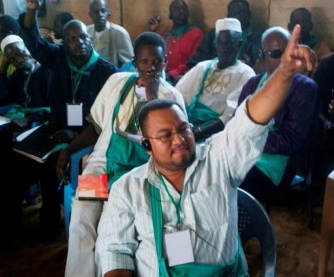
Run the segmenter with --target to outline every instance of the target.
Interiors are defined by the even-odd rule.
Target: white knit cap
[[[1,44],[1,51],[4,52],[5,47],[9,44],[17,42],[23,42],[23,41],[19,36],[15,35],[10,35],[6,36],[2,41]]]
[[[234,18],[223,18],[225,19],[221,19],[217,20],[215,25],[216,29],[216,35],[218,35],[220,31],[229,30],[238,32],[242,33],[241,25],[239,20]]]

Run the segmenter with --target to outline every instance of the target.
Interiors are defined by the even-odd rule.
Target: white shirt
[[[26,1],[24,0],[3,0],[4,11],[4,15],[5,14],[12,16],[17,19],[21,13],[25,12],[26,10]]]
[[[211,67],[204,84],[204,89],[199,99],[208,106],[219,114],[221,120],[225,125],[230,120],[234,113],[234,112],[238,105],[238,99],[244,85],[251,77],[255,76],[253,69],[247,65],[239,61],[234,65],[221,70],[217,68],[218,61],[215,61]],[[208,60],[199,63],[183,76],[176,85],[176,88],[180,91],[184,98],[187,107],[190,104],[196,94],[198,93],[205,70],[209,66],[212,61]]]
[[[94,25],[90,25],[86,28],[88,33],[92,38],[94,48],[102,57],[108,61],[113,63],[118,66],[129,61],[133,59],[134,57],[133,49],[130,37],[128,33],[125,28],[116,24],[109,22],[107,22],[104,30],[100,32],[95,31]]]
[[[113,74],[107,81],[98,95],[92,106],[90,115],[93,120],[93,123],[99,131],[100,135],[95,145],[94,150],[89,157],[85,168],[82,174],[97,174],[106,172],[106,153],[112,134],[112,129],[111,127],[114,108],[118,100],[121,91],[129,76],[134,73],[123,72]],[[158,93],[158,98],[164,98],[173,99],[177,102],[184,108],[184,102],[181,94],[173,87],[161,78]],[[126,105],[121,105],[117,120],[119,126],[120,125],[128,120],[132,111],[132,107],[130,103]],[[136,91],[136,97],[141,97],[140,90]]]
[[[195,161],[186,170],[181,203],[181,222],[191,230],[191,237],[194,253],[195,262],[216,264],[230,262],[234,257],[238,247],[237,238],[238,234],[237,225],[237,187],[241,182],[246,174],[261,154],[267,136],[268,126],[258,125],[251,121],[247,116],[245,104],[243,103],[237,111],[236,115],[226,126],[224,131],[214,135],[203,144],[198,146]],[[124,269],[135,270],[139,277],[158,277],[158,268],[150,206],[149,189],[145,179],[160,190],[163,216],[163,222],[165,230],[176,224],[177,218],[175,209],[159,180],[156,170],[151,160],[143,166],[134,169],[120,178],[111,188],[109,199],[101,217],[98,229],[98,237],[96,245],[96,258],[102,268],[103,274],[114,269]],[[165,179],[169,191],[177,203],[180,195],[169,182]]]

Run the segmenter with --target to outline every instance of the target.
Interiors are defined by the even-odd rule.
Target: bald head
[[[87,28],[85,24],[78,20],[70,20],[64,27],[64,41],[63,43],[67,53],[71,59],[73,63],[79,67],[87,61],[91,53],[92,47],[91,37],[87,32]]]
[[[267,73],[270,75],[274,72],[279,65],[281,57],[287,45],[290,38],[290,33],[285,29],[281,27],[273,27],[268,29],[263,33],[261,42],[262,44],[262,56],[264,60]]]
[[[107,21],[109,17],[111,14],[107,6],[107,3],[103,0],[90,0],[90,5],[89,14],[94,24],[94,27],[97,32],[101,32],[101,31],[105,30]]]
[[[186,2],[182,0],[176,0],[172,1],[169,7],[169,19],[173,21],[174,26],[177,27],[182,26],[188,24],[189,10]]]

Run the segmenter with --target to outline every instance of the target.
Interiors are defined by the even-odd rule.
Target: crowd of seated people
[[[16,18],[6,14],[0,16],[0,115],[11,119],[11,123],[0,127],[0,152],[7,161],[1,172],[4,176],[9,176],[11,181],[3,190],[6,195],[13,195],[0,202],[0,215],[10,226],[2,230],[0,247],[14,239],[19,228],[23,199],[29,186],[38,183],[41,188],[42,204],[40,212],[40,237],[46,241],[53,241],[59,235],[61,216],[61,183],[67,183],[67,170],[71,154],[89,145],[95,145],[82,174],[87,175],[108,174],[109,202],[99,200],[85,201],[73,199],[65,276],[135,276],[155,276],[169,272],[175,274],[179,268],[193,272],[213,263],[212,274],[223,274],[230,271],[239,276],[247,276],[247,267],[237,237],[236,204],[236,188],[240,186],[260,200],[275,201],[275,191],[286,186],[298,169],[298,160],[303,150],[315,141],[321,146],[317,156],[317,173],[322,181],[332,168],[334,123],[334,68],[329,46],[311,33],[313,26],[311,13],[305,8],[298,8],[292,11],[286,28],[276,26],[264,30],[251,25],[251,8],[247,0],[233,0],[228,3],[226,18],[216,20],[215,26],[206,34],[189,19],[190,10],[184,0],[172,0],[169,6],[169,17],[173,26],[168,30],[160,30],[161,16],[148,16],[148,29],[132,40],[127,30],[109,20],[111,13],[106,0],[90,0],[86,8],[94,24],[87,26],[64,11],[55,16],[52,37],[41,36],[37,17],[44,0],[26,0],[25,12]],[[39,163],[12,150],[17,135],[33,126],[32,122],[38,125],[43,124],[49,137],[62,146],[43,163]],[[181,229],[194,246],[190,267],[184,265],[168,266],[157,245],[162,243],[156,232],[157,220],[153,214],[152,205],[160,212],[161,228],[176,236]],[[215,249],[200,238],[206,235]],[[218,222],[215,212],[225,211]],[[324,129],[323,133],[315,131],[320,124]],[[228,221],[229,228],[222,227]]]

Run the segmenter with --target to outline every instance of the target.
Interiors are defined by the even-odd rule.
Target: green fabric
[[[275,154],[265,154],[263,153],[260,158],[256,163],[255,166],[257,166],[267,177],[271,179],[273,183],[277,186],[279,185],[281,181],[287,165],[289,158],[288,156]],[[266,73],[265,73],[260,80],[257,86],[256,91],[260,89],[268,78],[268,74]],[[274,131],[274,127],[270,127],[270,131]]]
[[[287,165],[289,158],[288,156],[275,154],[262,154],[260,158],[256,163],[255,166],[257,166],[267,177],[271,179],[273,183],[277,186],[279,185],[281,181]]]
[[[18,119],[24,118],[25,117],[32,113],[37,112],[41,110],[45,110],[49,112],[50,112],[50,108],[48,107],[30,108],[23,108],[19,105],[17,105],[13,107],[8,111],[7,112],[5,116],[13,120]]]
[[[128,79],[122,89],[117,103],[115,107],[113,112],[112,125],[112,134],[110,142],[106,153],[107,161],[108,187],[111,187],[113,183],[123,175],[135,167],[139,166],[143,164],[147,161],[149,157],[147,153],[142,146],[138,143],[129,140],[121,135],[114,132],[114,123],[117,117],[119,112],[120,106],[122,102],[135,84],[137,80],[136,74],[132,74]]]
[[[90,72],[85,71],[99,60],[99,55],[95,50],[93,47],[90,56],[88,60],[83,66],[79,68],[73,64],[68,54],[66,55],[67,59],[67,63],[69,67],[71,70],[72,93],[73,99],[73,103],[75,103],[75,99],[74,99],[81,81],[83,75],[89,76]]]
[[[194,24],[192,23],[188,23],[188,24],[181,26],[177,27],[173,27],[170,32],[169,31],[166,35],[166,37],[168,37],[172,35],[179,35],[183,34],[187,32],[194,27]]]
[[[189,276],[194,277],[205,277],[228,276],[243,277],[248,275],[247,271],[244,266],[242,255],[240,251],[241,247],[240,240],[238,240],[238,250],[234,258],[231,262],[217,265],[207,264],[191,263],[179,265],[167,268],[167,264],[163,256],[163,245],[162,241],[163,233],[163,216],[161,204],[161,197],[159,189],[148,183],[146,184],[149,185],[150,195],[150,201],[155,242],[158,261],[159,277],[185,277]]]
[[[201,81],[199,89],[197,93],[194,97],[191,103],[186,108],[188,116],[189,122],[193,124],[195,128],[201,126],[204,124],[208,125],[213,122],[219,119],[219,114],[204,103],[203,102],[199,100],[199,98],[202,94],[204,90],[204,87],[205,81],[210,72],[211,69],[213,65],[217,60],[218,59],[213,59],[208,65],[205,70],[202,78]]]

